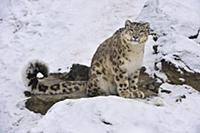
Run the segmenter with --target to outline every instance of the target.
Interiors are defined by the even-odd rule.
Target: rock
[[[27,100],[25,104],[27,109],[28,109],[36,113],[40,113],[44,115],[52,105],[53,105],[57,102],[68,98],[70,97],[55,98],[54,96],[37,96],[31,95],[26,91],[25,90],[25,95],[30,97],[31,98]],[[78,64],[73,64],[69,73],[51,73],[50,76],[53,76],[60,79],[65,80],[78,81],[76,80],[86,81],[90,78],[88,77],[89,73],[89,70],[90,68],[84,65]],[[144,94],[148,96],[148,97],[157,95],[158,94],[159,86],[162,84],[157,82],[156,78],[151,77],[150,75],[145,72],[145,67],[142,67],[141,71],[140,72],[139,82],[138,85],[142,91],[146,93]],[[80,95],[81,96],[76,98],[81,98],[84,96]],[[40,97],[44,97],[45,98],[40,98]]]
[[[73,64],[71,68],[69,73],[67,74],[66,79],[66,80],[79,81],[87,81],[89,78],[89,69],[91,69],[87,66],[79,64]]]
[[[158,94],[160,85],[162,84],[160,83],[159,83],[155,77],[151,77],[148,73],[145,72],[146,68],[144,67],[143,66],[140,72],[140,76],[139,79],[138,86],[145,94],[147,97],[152,96],[154,96]]]
[[[182,68],[177,68],[174,64],[170,62],[165,60],[166,59],[162,59],[161,61],[162,71],[163,72],[165,73],[169,81],[168,82],[172,84],[181,85],[185,84],[188,85],[189,85],[195,89],[199,91],[200,91],[200,83],[199,85],[200,77],[200,73],[194,72],[189,72]]]
[[[44,101],[43,100],[36,98],[38,97],[33,96],[25,102],[25,107],[31,111],[36,112],[34,113],[39,113],[43,115],[45,115],[49,108],[55,104],[55,103],[59,101],[48,101],[50,102]]]
[[[161,61],[161,71],[166,74],[167,78],[169,79],[166,81],[172,84],[181,85],[186,84],[191,86],[195,89],[199,91],[200,91],[200,83],[199,85],[200,77],[200,73],[194,72],[189,72],[182,68],[178,68],[172,63],[163,59]],[[60,98],[54,98],[57,96],[40,96],[45,98],[42,99],[37,96],[30,95],[30,93],[26,91],[25,95],[31,98],[26,101],[26,108],[27,108],[32,111],[38,113],[45,114],[51,106],[57,102],[68,98],[73,98],[69,96],[68,96]],[[158,82],[156,76],[152,77],[147,73],[145,72],[146,68],[142,67],[140,74],[138,86],[144,92],[147,97],[155,96],[159,93],[159,88],[162,83]],[[59,78],[63,80],[68,80],[75,81],[79,80],[83,81],[87,81],[89,77],[88,78],[90,68],[84,65],[78,64],[73,64],[69,73],[63,72],[65,73],[51,73],[50,75],[54,77]],[[168,94],[172,92],[165,90],[161,90],[162,93],[166,93]],[[79,97],[75,97],[77,98],[81,98],[84,96],[80,94]]]
[[[66,96],[65,96],[61,98],[58,96],[54,96],[36,95],[31,95],[31,93],[27,91],[24,92],[25,96],[30,97],[25,103],[26,108],[36,113],[40,113],[44,115],[48,110],[48,109],[56,103],[65,99],[70,98]],[[80,81],[88,80],[89,69],[90,68],[84,65],[77,64],[73,64],[69,73],[66,72],[62,73],[50,73],[50,77],[58,78],[62,80],[69,80],[73,81],[82,80]],[[82,96],[78,97],[81,98]]]

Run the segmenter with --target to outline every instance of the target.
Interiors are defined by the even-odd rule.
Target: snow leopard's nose
[[[139,41],[139,37],[138,36],[134,36],[132,37],[133,41]]]

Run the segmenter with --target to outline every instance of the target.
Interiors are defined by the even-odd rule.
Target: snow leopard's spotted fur
[[[59,79],[54,77],[48,76],[48,71],[47,66],[42,63],[38,61],[29,63],[25,71],[24,75],[28,85],[31,89],[31,94],[48,94],[52,95],[59,94],[72,94],[76,92],[82,91],[85,95],[89,96],[110,95],[116,95],[127,98],[137,98],[135,97],[143,98],[145,97],[144,93],[138,88],[137,84],[139,75],[139,71],[141,67],[143,61],[144,49],[145,44],[148,38],[149,30],[149,23],[132,22],[128,20],[125,23],[125,27],[121,28],[115,32],[112,36],[103,42],[98,48],[92,59],[91,66],[89,74],[89,81],[67,81]],[[37,78],[37,74],[38,72],[42,73],[44,77],[42,78]]]

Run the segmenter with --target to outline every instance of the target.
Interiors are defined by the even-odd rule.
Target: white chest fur
[[[132,74],[136,73],[134,72],[141,68],[143,62],[144,50],[144,44],[139,44],[137,45],[131,46],[131,52],[130,52],[127,54],[128,60],[125,60],[125,64],[122,67],[127,70],[129,77]]]

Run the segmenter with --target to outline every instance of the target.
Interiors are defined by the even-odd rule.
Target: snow
[[[148,62],[154,63],[161,59],[165,59],[175,63],[179,67],[186,69],[184,70],[200,72],[200,67],[199,63],[200,57],[200,45],[194,40],[188,39],[188,36],[195,35],[200,27],[200,12],[198,9],[200,5],[198,0],[193,0],[192,2],[188,0],[184,1],[178,0],[166,0],[161,1],[155,0],[150,0],[145,3],[147,7],[143,9],[139,15],[138,20],[149,21],[152,27],[158,35],[160,37],[156,43],[151,42],[150,45],[158,45],[158,49],[160,53],[155,57],[149,50],[150,47],[148,43],[148,50],[145,56],[146,56],[144,64],[149,67],[149,71],[153,71],[153,65]],[[179,62],[174,60],[174,55],[180,56],[182,60]],[[153,57],[151,61],[147,58],[151,56]]]
[[[61,133],[103,133],[101,132],[110,133],[124,133],[122,132],[130,133],[134,132],[143,133],[186,133],[191,132],[197,133],[199,130],[200,123],[196,123],[199,119],[199,107],[194,106],[198,103],[191,102],[200,100],[199,96],[196,92],[192,94],[187,93],[193,91],[192,89],[186,86],[174,86],[167,84],[165,84],[161,87],[166,88],[171,88],[173,92],[172,95],[161,95],[159,100],[164,101],[164,106],[156,106],[146,102],[142,100],[138,100],[126,99],[112,96],[108,97],[101,97],[85,99],[85,98],[77,100],[66,100],[57,104],[51,108],[48,112],[38,124],[29,132],[34,133],[42,132],[49,133],[54,133],[58,131]],[[187,99],[180,102],[173,102],[177,99],[179,95],[185,95]],[[183,91],[180,94],[180,89]]]
[[[159,36],[158,42],[154,42],[151,36],[148,42],[145,49],[144,67],[146,67],[149,74],[157,74],[163,78],[167,77],[158,71],[154,70],[154,63],[163,58],[174,62],[177,66],[182,67],[189,71],[193,71],[200,72],[199,57],[200,59],[200,36],[196,40],[187,39],[191,35],[195,35],[200,27],[200,4],[199,0],[133,0],[135,1],[127,0],[103,0],[99,1],[89,0],[58,0],[60,1],[52,0],[47,1],[37,0],[1,0],[0,7],[0,69],[1,67],[0,82],[1,86],[0,91],[0,133],[25,133],[30,132],[37,133],[41,131],[45,133],[63,133],[94,132],[121,133],[125,132],[154,133],[200,133],[200,102],[199,104],[200,97],[199,92],[186,85],[179,86],[167,84],[162,84],[161,89],[172,90],[171,94],[160,93],[158,97],[144,100],[134,99],[126,99],[112,96],[108,97],[85,98],[73,100],[69,99],[58,103],[53,106],[45,116],[34,113],[26,109],[24,104],[26,99],[22,92],[26,89],[21,80],[21,70],[28,61],[34,59],[38,59],[43,60],[49,64],[50,71],[55,72],[61,67],[63,72],[68,70],[72,63],[90,64],[91,58],[99,44],[114,33],[118,28],[123,26],[126,19],[150,22],[151,26]],[[152,45],[158,45],[159,54],[153,54]],[[178,55],[182,58],[182,62],[174,60],[174,54]],[[176,102],[184,94],[186,98]],[[147,7],[143,8],[144,4]]]

